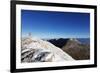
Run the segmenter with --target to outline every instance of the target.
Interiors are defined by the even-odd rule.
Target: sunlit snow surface
[[[50,62],[65,61],[73,61],[74,59],[69,55],[59,48],[50,43],[51,42],[45,41],[37,38],[29,37],[25,37],[27,38],[22,38],[21,49],[21,62]]]

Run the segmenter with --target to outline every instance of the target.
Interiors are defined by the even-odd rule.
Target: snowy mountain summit
[[[37,38],[29,37],[25,37],[27,38],[22,38],[21,53],[21,62],[50,62],[65,61],[73,61],[74,60],[71,56],[66,53],[61,49],[57,47],[50,43],[51,42],[45,41]]]

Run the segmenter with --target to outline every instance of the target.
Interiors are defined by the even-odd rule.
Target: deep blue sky
[[[22,36],[24,36],[28,34],[29,32],[32,33],[32,36],[42,38],[89,38],[90,36],[90,14],[88,13],[78,13],[72,12],[74,13],[70,12],[60,12],[46,11],[42,11],[26,10],[21,10],[21,16],[22,32]]]

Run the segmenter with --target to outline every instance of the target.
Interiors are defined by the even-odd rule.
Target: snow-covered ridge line
[[[22,38],[22,56],[24,57],[26,56],[23,56],[24,51],[25,53],[29,53],[29,50],[30,52],[33,48],[35,53],[31,54],[31,56],[27,57],[24,59],[23,58],[23,62],[34,62],[41,61],[39,62],[44,61],[67,61],[72,60],[70,61],[74,60],[74,59],[62,50],[59,48],[50,43],[51,42],[46,41],[36,38],[30,37],[26,37],[28,38]],[[28,60],[29,59],[31,60]]]

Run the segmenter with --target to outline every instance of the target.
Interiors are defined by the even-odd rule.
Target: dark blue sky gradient
[[[29,32],[32,33],[32,36],[42,38],[89,38],[90,36],[90,14],[88,13],[78,13],[72,12],[74,13],[70,12],[60,12],[46,11],[42,11],[26,10],[21,10],[21,16],[22,32],[22,36],[24,36],[28,34]]]

